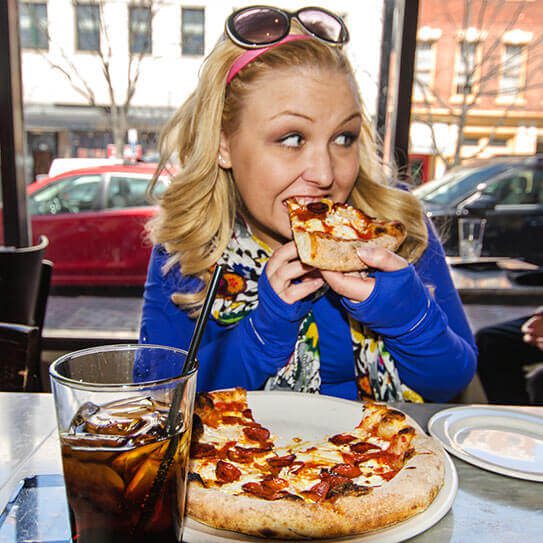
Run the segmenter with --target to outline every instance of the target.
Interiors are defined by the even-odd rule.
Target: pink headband
[[[266,47],[254,49],[248,49],[234,61],[228,73],[226,82],[227,86],[239,72],[242,69],[250,63],[256,58],[270,50],[278,46],[291,41],[311,39],[311,36],[304,34],[289,34],[279,41]]]

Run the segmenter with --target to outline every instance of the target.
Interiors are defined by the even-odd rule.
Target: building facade
[[[155,154],[158,135],[163,124],[194,88],[202,61],[222,32],[225,18],[233,9],[255,3],[250,1],[208,0],[204,2],[171,0],[19,0],[24,113],[28,151],[28,181],[47,172],[53,157],[106,157],[116,153],[111,118],[125,107],[127,133],[132,134],[126,148],[142,157]],[[348,0],[325,0],[318,4],[344,16],[351,30],[351,42],[347,45],[370,115],[375,113],[382,20],[382,0],[371,0],[361,3]],[[304,6],[306,2],[283,0],[280,6],[292,10]]]
[[[543,150],[543,0],[494,0],[490,2],[479,0],[421,0],[420,6],[412,108],[410,144],[412,162],[420,168],[420,178],[424,180],[441,175],[448,167],[471,158],[484,158],[499,155],[530,155]]]

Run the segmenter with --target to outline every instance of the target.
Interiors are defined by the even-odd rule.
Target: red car
[[[70,171],[50,178],[43,179],[28,186],[28,209],[31,217],[33,238],[35,242],[44,234],[50,240],[45,257],[54,262],[53,277],[53,286],[115,286],[140,286],[144,284],[151,246],[145,235],[145,224],[156,212],[156,207],[149,204],[146,198],[146,188],[157,166],[150,164],[103,166]],[[156,188],[157,195],[168,185],[168,177],[162,177]]]

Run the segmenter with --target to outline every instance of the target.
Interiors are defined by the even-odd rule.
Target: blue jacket
[[[353,400],[357,398],[353,352],[347,313],[381,335],[397,366],[402,382],[428,400],[437,402],[449,400],[469,383],[476,369],[476,346],[456,290],[452,282],[441,244],[430,228],[428,247],[415,265],[395,272],[375,272],[376,284],[371,296],[362,303],[349,302],[331,291],[314,302],[301,301],[290,305],[280,299],[270,286],[265,273],[259,279],[259,303],[252,313],[233,326],[224,326],[209,318],[198,354],[200,365],[198,376],[198,391],[241,386],[253,390],[262,388],[266,380],[285,365],[293,351],[300,322],[311,308],[319,331],[321,393]],[[140,342],[165,345],[188,349],[196,320],[191,319],[171,301],[171,295],[176,291],[198,288],[199,282],[193,278],[183,277],[177,264],[165,276],[161,269],[169,257],[162,247],[155,246],[152,253],[145,287]],[[433,297],[428,294],[428,286],[435,288]]]

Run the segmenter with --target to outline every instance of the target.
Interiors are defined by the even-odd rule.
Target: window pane
[[[504,51],[502,69],[502,76],[500,80],[500,91],[505,94],[516,94],[519,92],[521,83],[522,68],[523,52],[524,46],[520,45],[506,45]]]
[[[95,5],[76,5],[76,12],[77,38],[77,49],[83,51],[99,51],[100,47],[100,15],[99,6]]]
[[[469,94],[473,92],[472,83],[473,83],[477,44],[470,42],[461,42],[457,66],[457,72],[456,76],[457,82],[456,90],[457,94],[462,94],[466,93]]]
[[[203,55],[205,47],[204,36],[204,22],[205,20],[204,9],[194,9],[182,8],[182,28],[181,32],[182,38],[182,54],[187,55]]]
[[[152,36],[151,23],[151,12],[150,8],[144,7],[130,7],[129,25],[130,39],[130,53],[151,53]]]
[[[108,189],[107,206],[110,208],[120,208],[144,206],[150,205],[146,197],[146,191],[150,181],[150,178],[139,177],[113,176],[112,175]]]
[[[48,49],[47,26],[47,8],[45,3],[28,3],[22,2],[20,6],[19,18],[21,47],[32,49]]]

